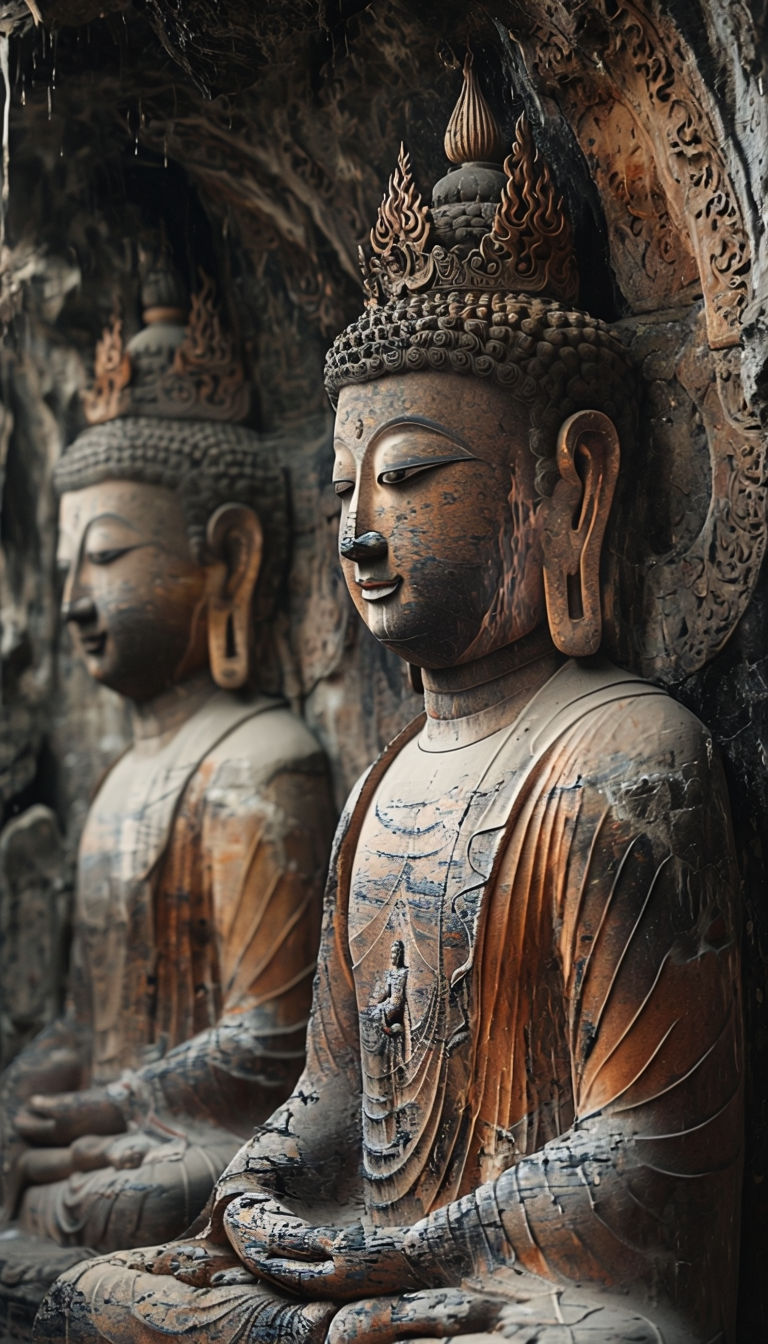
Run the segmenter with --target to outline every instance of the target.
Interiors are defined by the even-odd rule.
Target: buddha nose
[[[84,625],[95,620],[96,616],[96,609],[95,604],[91,598],[86,596],[81,596],[62,603],[62,616],[65,622],[73,622],[78,625]]]
[[[385,538],[379,532],[369,531],[357,537],[347,538],[341,541],[339,549],[342,558],[356,561],[367,560],[374,560],[382,558],[387,554],[388,546]]]

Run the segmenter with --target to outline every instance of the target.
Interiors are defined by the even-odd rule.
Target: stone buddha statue
[[[245,1138],[289,1093],[301,1069],[333,815],[325,761],[316,741],[280,697],[258,689],[268,650],[269,625],[287,550],[286,483],[255,433],[238,422],[248,411],[248,387],[205,280],[187,314],[175,279],[150,256],[143,287],[145,326],[125,349],[117,328],[108,330],[97,356],[96,383],[85,404],[91,423],[57,465],[56,484],[61,495],[60,554],[66,573],[62,612],[93,679],[128,700],[134,740],[105,776],[91,805],[80,846],[68,1002],[64,1015],[22,1052],[2,1076],[3,1208],[13,1227],[0,1234],[0,1262],[6,1266],[18,1233],[27,1270],[50,1280],[58,1246],[108,1250],[139,1245],[182,1233],[203,1206],[214,1182]]]
[[[334,483],[341,500],[340,551],[348,587],[363,622],[422,676],[426,713],[388,747],[348,800],[332,858],[305,1070],[293,1096],[240,1151],[215,1187],[207,1225],[197,1237],[88,1264],[61,1278],[38,1315],[38,1337],[50,1341],[324,1341],[335,1344],[498,1336],[543,1344],[685,1343],[732,1339],[736,1276],[742,1111],[735,871],[726,791],[708,731],[663,691],[612,665],[601,651],[617,616],[604,575],[604,539],[623,456],[631,456],[637,389],[620,344],[605,324],[573,308],[577,280],[563,207],[521,121],[512,153],[500,168],[500,135],[470,71],[445,141],[453,167],[424,204],[402,153],[371,237],[365,313],[334,342],[325,375],[337,411]]]

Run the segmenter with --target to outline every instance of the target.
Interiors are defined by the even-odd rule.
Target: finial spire
[[[468,48],[463,67],[463,83],[461,91],[445,132],[444,145],[446,155],[450,162],[458,165],[470,162],[482,162],[501,163],[504,156],[504,147],[500,129],[481,91],[473,70],[473,54]]]

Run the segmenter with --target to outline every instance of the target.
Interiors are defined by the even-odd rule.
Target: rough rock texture
[[[64,865],[43,900],[60,912],[68,868],[94,782],[126,738],[118,700],[94,687],[73,660],[56,624],[55,507],[49,485],[53,462],[81,422],[79,391],[87,379],[93,345],[117,298],[133,314],[132,239],[161,216],[189,277],[201,264],[216,275],[232,321],[248,349],[258,399],[258,422],[294,475],[294,563],[282,637],[286,689],[324,741],[333,762],[340,797],[377,748],[414,710],[399,667],[365,636],[352,616],[334,560],[336,500],[327,485],[329,425],[319,374],[326,341],[360,307],[355,247],[367,234],[401,137],[408,141],[417,180],[432,181],[466,36],[507,133],[524,103],[574,214],[585,278],[582,300],[623,330],[647,379],[648,466],[626,508],[631,603],[657,603],[674,650],[697,623],[716,634],[683,667],[634,643],[626,654],[671,686],[712,726],[726,756],[745,882],[745,970],[750,1088],[743,1247],[742,1339],[757,1338],[768,1307],[761,1252],[768,1239],[768,1059],[766,851],[768,828],[768,574],[757,575],[766,538],[761,429],[768,420],[768,247],[762,210],[768,178],[765,0],[588,0],[576,7],[557,0],[435,1],[414,6],[403,0],[148,1],[8,0],[0,10],[0,53],[10,99],[9,169],[2,209],[0,315],[7,335],[0,365],[0,604],[2,672],[0,719],[0,825],[38,804],[53,808],[63,833]],[[36,997],[29,977],[23,1028],[0,1006],[0,1057],[7,1058],[53,1007],[61,957],[50,944],[50,984]],[[7,931],[1,986],[20,969]],[[13,832],[0,838],[3,854],[15,854]],[[721,504],[709,508],[713,481]]]

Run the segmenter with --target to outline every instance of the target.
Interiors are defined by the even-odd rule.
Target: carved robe
[[[489,1320],[511,1337],[551,1342],[710,1341],[729,1338],[728,1299],[735,1286],[736,1222],[741,1150],[741,1052],[734,871],[726,795],[710,737],[697,721],[662,692],[598,661],[562,667],[511,726],[479,743],[469,784],[410,809],[391,780],[419,748],[413,729],[390,747],[363,783],[342,822],[330,881],[305,1072],[291,1101],[241,1150],[217,1185],[210,1236],[224,1240],[221,1218],[233,1196],[266,1187],[292,1199],[317,1224],[337,1223],[340,1202],[369,1225],[412,1225],[431,1268],[424,1293],[347,1304],[332,1323],[335,1340],[475,1333]],[[154,1341],[161,1330],[191,1341],[286,1338],[323,1339],[324,1321],[255,1283],[203,1288],[135,1271],[115,1258],[64,1276],[40,1316],[42,1339]],[[402,943],[402,1033],[383,1032],[380,1011],[393,939]],[[452,1289],[459,1289],[456,1321],[445,1316]]]
[[[89,813],[80,848],[75,941],[72,960],[70,1020],[82,1044],[82,1084],[113,1084],[132,1121],[128,1135],[116,1138],[110,1151],[115,1163],[25,1190],[18,1217],[22,1229],[58,1242],[107,1249],[139,1245],[180,1233],[200,1211],[216,1178],[257,1120],[264,1119],[288,1092],[300,1069],[319,930],[320,896],[332,816],[325,765],[316,742],[284,705],[267,697],[249,701],[217,692],[183,725],[143,771],[124,771],[120,760],[105,779]],[[151,1143],[139,1167],[121,1165],[121,1153],[134,1146],[137,1131]]]

